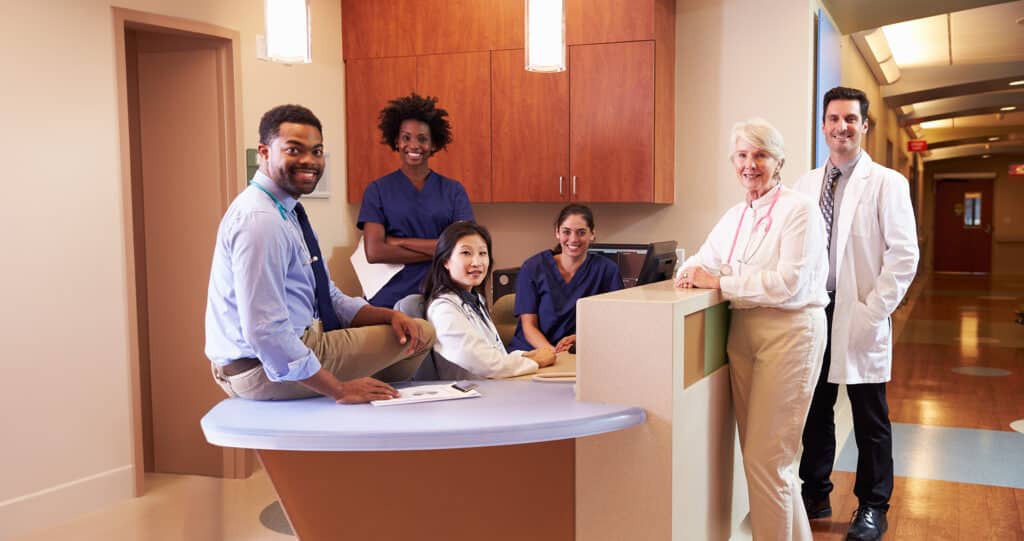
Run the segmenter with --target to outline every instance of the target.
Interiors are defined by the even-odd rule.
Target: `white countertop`
[[[672,280],[663,281],[583,298],[578,302],[583,303],[645,302],[658,303],[682,303],[685,315],[706,309],[724,301],[719,290],[701,289],[697,288],[687,289],[674,288]]]
[[[489,381],[476,382],[482,397],[376,408],[370,404],[340,405],[327,398],[286,401],[253,401],[235,398],[223,400],[202,418],[201,423],[207,441],[217,446],[258,449],[313,451],[369,451],[426,450],[523,444],[582,437],[619,430],[644,423],[646,416],[643,408],[575,401],[572,384],[523,381]]]

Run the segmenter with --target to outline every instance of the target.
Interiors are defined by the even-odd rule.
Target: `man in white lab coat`
[[[852,411],[859,459],[854,490],[860,505],[848,532],[847,540],[880,540],[887,527],[886,515],[893,486],[892,440],[885,385],[891,378],[892,354],[891,314],[898,306],[915,275],[919,258],[915,221],[906,177],[895,171],[875,163],[861,147],[861,140],[868,128],[868,101],[863,91],[838,86],[825,94],[822,130],[831,153],[827,164],[800,177],[794,187],[819,201],[826,224],[830,268],[827,286],[832,300],[826,310],[829,327],[829,342],[803,434],[804,449],[800,465],[803,498],[810,519],[832,516],[829,495],[833,487],[830,478],[836,450],[834,408],[839,384],[846,384]]]

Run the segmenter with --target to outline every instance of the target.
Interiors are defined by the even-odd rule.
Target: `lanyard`
[[[275,204],[283,220],[287,221],[287,212],[285,208],[281,202],[269,191],[265,188],[256,182],[251,181],[248,183],[252,186],[254,186],[265,193]]]
[[[765,234],[769,232],[773,221],[771,215],[781,193],[781,185],[777,185],[776,193],[766,215],[757,220],[753,226],[755,231],[761,223],[766,221]],[[727,268],[731,268],[731,263],[738,237],[742,227],[746,212],[750,205],[744,207],[739,223],[735,232],[729,254],[725,264],[723,267]]]

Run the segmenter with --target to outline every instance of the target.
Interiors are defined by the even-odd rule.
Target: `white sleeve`
[[[880,229],[883,242],[882,265],[873,290],[869,292],[865,299],[865,304],[871,316],[877,323],[888,317],[895,311],[913,279],[916,273],[919,260],[919,251],[914,214],[909,192],[909,182],[897,173],[887,171],[879,195],[878,208]]]
[[[506,352],[503,347],[498,345],[493,337],[484,335],[480,327],[470,320],[466,313],[448,299],[439,298],[432,301],[427,310],[427,320],[435,327],[436,337],[434,350],[449,361],[479,376],[493,379],[517,376],[536,372],[540,366],[534,361],[524,356],[522,351]]]

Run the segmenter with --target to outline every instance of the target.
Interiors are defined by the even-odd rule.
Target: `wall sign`
[[[927,151],[928,147],[926,140],[907,140],[907,148],[908,152],[922,152]]]

